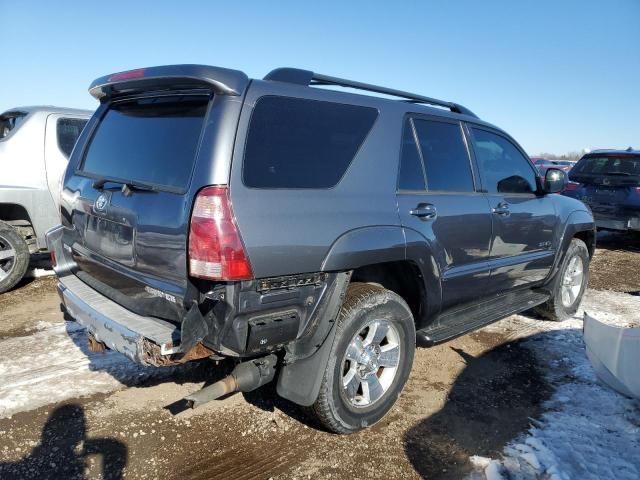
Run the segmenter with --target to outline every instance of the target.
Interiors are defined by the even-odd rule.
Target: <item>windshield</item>
[[[22,122],[26,118],[27,114],[20,112],[14,112],[0,116],[0,140],[8,136],[10,132],[16,129]]]
[[[577,175],[585,174],[592,175],[609,175],[632,176],[640,176],[640,156],[617,156],[587,157],[582,159],[572,170],[572,174]]]
[[[115,103],[108,108],[87,148],[81,170],[92,177],[99,179],[109,178],[168,188],[170,190],[184,191],[188,185],[195,159],[209,98],[203,95],[178,95],[173,96],[136,99]]]

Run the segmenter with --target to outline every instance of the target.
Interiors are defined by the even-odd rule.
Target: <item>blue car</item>
[[[596,150],[584,155],[568,175],[570,181],[565,188],[562,194],[581,200],[591,208],[598,229],[622,231],[640,231],[640,150],[635,150],[630,147],[625,150]]]

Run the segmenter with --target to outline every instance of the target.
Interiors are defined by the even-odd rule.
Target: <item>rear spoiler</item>
[[[98,100],[102,101],[114,96],[132,93],[139,91],[184,88],[209,88],[219,94],[225,95],[238,96],[242,94],[249,82],[247,75],[241,71],[210,66],[189,64],[142,68],[116,73],[96,79],[89,87],[89,93]]]

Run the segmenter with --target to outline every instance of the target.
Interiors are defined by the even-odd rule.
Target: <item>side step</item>
[[[423,346],[432,346],[452,339],[507,317],[513,314],[524,311],[543,303],[549,299],[549,294],[531,290],[514,292],[498,296],[486,301],[463,306],[443,313],[437,320],[437,325],[420,330],[416,332],[417,339]]]

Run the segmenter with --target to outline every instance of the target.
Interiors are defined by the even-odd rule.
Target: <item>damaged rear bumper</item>
[[[175,356],[179,353],[174,347],[179,341],[180,330],[172,323],[153,318],[140,316],[124,308],[98,293],[72,274],[59,279],[58,290],[67,312],[79,323],[87,328],[88,332],[109,348],[122,353],[134,361],[149,365],[165,365],[177,363]]]
[[[122,353],[133,360],[146,365],[163,366],[178,364],[188,361],[213,356],[214,352],[200,343],[206,332],[201,327],[204,323],[197,308],[192,309],[180,326],[158,318],[136,314],[113,301],[85,283],[74,274],[74,264],[66,246],[62,243],[63,227],[59,226],[48,231],[46,236],[49,249],[56,256],[54,270],[58,277],[57,289],[67,312],[79,323],[85,327],[93,338],[111,349]],[[190,327],[187,336],[184,331],[185,326]]]

